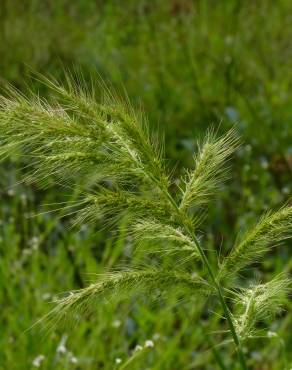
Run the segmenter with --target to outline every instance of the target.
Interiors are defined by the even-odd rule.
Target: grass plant
[[[67,83],[63,85],[54,80],[44,78],[45,85],[52,91],[48,101],[33,93],[28,98],[9,86],[0,101],[0,154],[3,159],[9,156],[21,156],[25,162],[29,178],[46,186],[54,178],[61,186],[72,187],[78,183],[79,200],[69,205],[69,212],[76,214],[76,222],[81,223],[99,220],[113,228],[126,218],[126,231],[136,244],[149,243],[149,250],[144,249],[143,254],[150,262],[154,247],[156,265],[129,266],[124,270],[100,276],[97,281],[60,299],[55,307],[46,317],[54,323],[62,322],[69,317],[74,317],[94,312],[97,304],[101,300],[105,303],[112,297],[119,299],[135,292],[155,293],[179,288],[185,298],[202,295],[218,303],[218,312],[226,322],[227,334],[232,339],[241,369],[248,369],[248,360],[244,353],[242,345],[261,334],[259,324],[280,311],[289,289],[290,281],[286,274],[280,274],[269,282],[252,283],[244,289],[238,282],[242,270],[260,260],[268,250],[291,236],[292,208],[287,205],[274,212],[268,211],[251,229],[239,234],[230,253],[219,261],[217,270],[212,264],[201,232],[208,204],[228,175],[227,163],[240,142],[234,129],[219,137],[213,129],[207,132],[205,139],[199,143],[194,158],[193,169],[186,170],[183,176],[176,179],[164,158],[164,142],[149,130],[146,119],[142,113],[133,109],[128,101],[122,99],[101,83],[103,98],[98,102],[93,90],[84,88],[81,83],[67,79]],[[168,255],[166,266],[158,261]],[[218,366],[223,366],[219,357]]]

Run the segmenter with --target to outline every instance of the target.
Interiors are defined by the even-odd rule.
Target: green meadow
[[[192,170],[194,166],[194,153],[201,153],[199,144],[213,130],[219,138],[234,128],[240,142],[227,162],[228,174],[204,210],[197,237],[213,270],[219,269],[225,256],[229,255],[239,235],[252,228],[264,213],[291,204],[292,170],[292,2],[288,0],[267,1],[163,0],[108,1],[78,0],[73,1],[1,0],[0,5],[0,94],[7,98],[11,86],[26,96],[51,104],[55,93],[47,81],[58,81],[59,86],[67,86],[69,79],[93,92],[98,102],[107,86],[146,118],[148,130],[164,150],[163,159],[173,178],[168,190],[175,197],[186,173],[185,168]],[[91,184],[83,171],[71,179],[68,168],[68,177],[63,183],[52,173],[30,171],[33,164],[29,151],[24,154],[18,149],[8,155],[3,149],[9,140],[13,143],[20,131],[9,131],[4,138],[5,110],[0,103],[0,370],[95,370],[99,369],[168,370],[234,370],[241,369],[226,320],[226,312],[218,303],[217,295],[185,293],[181,288],[171,289],[171,284],[162,291],[153,285],[149,292],[139,291],[129,297],[118,290],[108,299],[96,297],[90,309],[46,320],[46,315],[56,307],[56,301],[90,285],[106,274],[151,266],[168,270],[181,262],[192,276],[202,276],[208,280],[208,270],[203,262],[180,259],[176,254],[155,253],[149,240],[136,241],[131,230],[133,220],[125,211],[119,218],[114,204],[110,210],[114,222],[96,214],[76,220],[77,209],[71,207]],[[255,323],[256,333],[242,342],[242,352],[246,359],[246,368],[256,370],[290,370],[292,366],[292,314],[291,292],[281,298],[281,310],[272,310],[268,318],[260,316]],[[253,262],[234,277],[239,290],[254,284],[265,284],[284,272],[291,280],[291,215],[289,223],[283,225],[283,243],[271,234],[271,244],[261,259],[248,257]],[[25,133],[25,126],[35,122],[33,116],[23,114],[20,129]],[[62,102],[74,120],[82,122],[83,116]],[[270,304],[279,302],[270,295],[262,311],[269,311]],[[226,301],[230,308],[237,310],[237,304],[230,296]],[[161,208],[159,203],[150,209],[154,215]],[[126,185],[133,180],[130,170]],[[110,110],[105,113],[113,121]],[[152,227],[152,236],[159,230]],[[213,184],[207,175],[208,186]]]

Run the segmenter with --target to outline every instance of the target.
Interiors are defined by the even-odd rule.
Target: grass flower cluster
[[[104,95],[99,103],[92,90],[86,90],[68,79],[67,86],[61,86],[55,81],[44,79],[52,94],[50,101],[45,101],[37,95],[26,97],[9,87],[0,101],[0,154],[2,159],[12,155],[21,156],[29,172],[29,177],[46,185],[53,178],[63,186],[71,186],[77,181],[81,191],[80,201],[73,205],[79,223],[100,219],[113,227],[120,220],[126,216],[128,232],[135,241],[150,243],[161,257],[170,254],[169,268],[157,266],[131,268],[102,276],[94,283],[59,300],[55,308],[48,315],[56,323],[70,317],[72,313],[84,314],[93,310],[97,302],[106,302],[112,297],[123,297],[137,291],[150,294],[158,289],[169,291],[179,286],[186,297],[198,294],[217,298],[238,356],[238,361],[242,369],[248,369],[246,357],[243,350],[243,343],[248,339],[257,335],[257,322],[271,318],[280,311],[289,289],[290,281],[286,274],[281,274],[269,282],[255,284],[243,289],[238,284],[236,278],[243,269],[263,257],[266,251],[291,236],[292,208],[287,205],[274,212],[269,211],[249,230],[239,235],[230,253],[220,261],[218,270],[212,265],[199,235],[208,203],[229,173],[226,164],[239,144],[235,129],[218,138],[214,131],[209,130],[194,156],[194,168],[186,171],[182,179],[174,179],[163,158],[163,142],[150,132],[145,117],[103,86]],[[206,273],[198,276],[201,270],[197,267],[201,261]]]

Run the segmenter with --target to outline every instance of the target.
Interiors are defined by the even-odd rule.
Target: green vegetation
[[[19,88],[23,95],[8,87],[5,81],[1,106],[1,156],[6,159],[1,168],[0,302],[1,306],[0,337],[0,369],[96,369],[128,368],[171,369],[240,369],[235,346],[250,369],[290,369],[292,365],[291,348],[291,303],[287,297],[291,260],[288,240],[279,247],[278,241],[287,239],[291,226],[291,207],[280,207],[288,201],[291,191],[291,99],[290,72],[291,6],[289,1],[270,2],[210,1],[129,2],[123,5],[113,1],[102,3],[81,0],[69,5],[64,1],[44,5],[37,1],[18,2],[8,1],[1,2],[1,77]],[[95,70],[119,91],[123,83],[134,109],[106,90],[105,85],[94,88]],[[226,136],[219,136],[235,125],[242,139],[230,167],[228,184],[219,185],[226,176],[223,164],[237,145],[233,130]],[[50,74],[61,82],[24,77],[26,65],[46,75]],[[75,64],[82,73],[82,82],[75,71],[69,80],[63,72],[64,67],[73,71]],[[47,321],[27,329],[51,311]],[[139,113],[141,104],[149,122]],[[65,290],[74,293],[58,297]],[[219,198],[209,197],[219,191]],[[266,211],[270,207],[279,211]]]

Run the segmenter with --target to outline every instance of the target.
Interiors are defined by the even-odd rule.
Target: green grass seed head
[[[173,250],[174,254],[169,268],[161,266],[139,269],[131,268],[127,271],[104,275],[96,282],[61,299],[48,317],[59,322],[75,313],[84,314],[92,310],[100,300],[104,302],[112,297],[121,297],[137,291],[151,293],[157,288],[168,291],[178,286],[182,287],[186,295],[201,294],[213,294],[217,295],[235,345],[242,369],[247,369],[240,340],[252,333],[257,321],[278,311],[281,305],[277,292],[287,292],[288,278],[277,278],[263,285],[254,286],[237,294],[237,298],[242,306],[237,312],[232,312],[226,301],[223,277],[236,274],[240,269],[257,260],[272,246],[291,235],[291,207],[287,206],[274,213],[269,212],[263,216],[257,225],[239,238],[235,246],[216,271],[209,260],[207,252],[197,234],[197,225],[202,221],[203,209],[226,176],[227,172],[226,163],[238,146],[239,141],[234,128],[219,138],[210,130],[194,157],[194,169],[186,171],[187,175],[182,180],[183,186],[179,188],[166,167],[162,147],[153,138],[142,115],[105,88],[103,102],[97,102],[93,93],[67,80],[67,88],[54,81],[43,79],[55,97],[50,103],[36,96],[28,98],[10,88],[7,97],[0,97],[0,154],[3,159],[8,155],[20,154],[29,162],[33,179],[42,182],[51,176],[65,185],[75,183],[82,188],[82,198],[76,208],[78,222],[93,221],[101,218],[113,224],[124,217],[128,217],[129,231],[135,240],[145,240],[159,246],[158,251],[162,258]],[[206,270],[203,277],[194,276],[189,270],[190,261],[195,272],[198,259],[202,262]],[[182,262],[188,254],[188,268]]]

